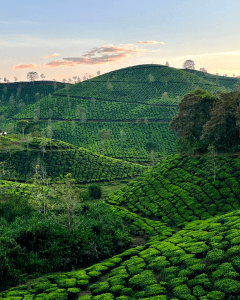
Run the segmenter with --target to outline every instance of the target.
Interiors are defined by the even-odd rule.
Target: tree
[[[155,80],[153,75],[149,74],[149,82],[154,82]]]
[[[97,71],[97,75],[99,76],[100,75],[100,71]]]
[[[204,124],[202,134],[200,138],[201,140],[205,140],[209,143],[214,143],[218,150],[225,150],[230,149],[240,143],[240,133],[239,129],[240,125],[240,93],[230,92],[228,93],[221,93],[214,103],[211,112],[211,118]]]
[[[77,105],[77,113],[80,118],[82,123],[86,122],[86,115],[85,108],[79,105]]]
[[[57,180],[53,186],[53,190],[57,192],[59,196],[57,198],[55,206],[57,208],[62,208],[66,210],[68,221],[68,227],[70,232],[72,231],[72,227],[73,223],[72,216],[73,212],[78,208],[80,203],[82,200],[82,198],[80,198],[80,191],[75,185],[76,180],[72,178],[72,174],[68,172],[68,174],[63,177],[61,174],[57,179]]]
[[[6,77],[4,77],[4,82],[7,83],[7,81],[8,81]]]
[[[34,136],[39,136],[39,129],[40,121],[32,119],[33,120],[30,120],[29,124],[25,129],[25,133],[27,134],[31,133],[33,137]]]
[[[200,71],[207,73],[207,70],[204,68],[200,68]]]
[[[234,85],[233,86],[233,91],[237,93],[240,92],[240,80],[238,80],[238,82]]]
[[[215,183],[216,173],[216,172],[220,171],[220,168],[218,166],[219,160],[216,158],[217,152],[216,153],[214,146],[212,145],[214,144],[208,146],[209,157],[208,155],[207,158],[208,165],[210,169],[213,173],[214,181]]]
[[[29,198],[29,203],[30,203],[36,208],[40,211],[39,212],[40,214],[43,208],[43,213],[46,214],[48,209],[53,209],[55,206],[54,202],[49,198],[56,196],[55,195],[55,194],[51,188],[50,187],[50,182],[51,178],[47,178],[47,174],[46,169],[41,161],[39,157],[38,157],[34,165],[33,164],[34,171],[34,175],[27,181],[32,184],[31,194]]]
[[[23,134],[23,138],[24,136],[24,131],[27,126],[28,128],[29,122],[30,121],[25,120],[22,120],[18,121],[17,125],[17,129],[21,130]]]
[[[109,139],[111,138],[111,134],[112,134],[110,129],[103,129],[99,132],[99,136],[102,141],[102,155],[104,155],[104,146],[105,140]]]
[[[28,149],[30,142],[31,142],[33,138],[31,133],[26,135],[25,134],[24,138],[21,139],[22,143],[25,145],[26,143],[27,147],[27,151],[29,155],[29,147]]]
[[[51,119],[49,119],[48,122],[48,126],[46,130],[47,139],[48,137],[50,140],[50,148],[52,152],[52,141],[53,131],[53,127],[51,121]]]
[[[164,92],[161,98],[161,100],[165,101],[166,100],[168,99],[168,93],[166,92]]]
[[[15,104],[15,100],[13,95],[11,92],[11,95],[9,99],[9,103],[12,108]]]
[[[36,123],[39,119],[40,115],[40,107],[39,106],[35,106],[33,114],[33,118]]]
[[[113,84],[112,86],[111,82],[107,81],[107,86],[108,90],[113,91]]]
[[[169,66],[168,60],[165,64],[165,66],[166,66],[170,67]]]
[[[40,76],[43,81],[45,78],[44,74],[41,74]]]
[[[64,83],[68,82],[67,81],[65,78],[61,81]]]
[[[123,130],[120,131],[120,136],[122,143],[126,143],[125,142],[127,139],[127,135],[125,131]]]
[[[7,93],[7,89],[8,91],[7,87],[4,87],[3,90],[4,95],[8,94]]]
[[[151,162],[152,166],[154,166],[158,161],[157,155],[155,151],[153,150],[152,149],[149,155]]]
[[[186,60],[183,65],[183,69],[190,69],[195,70],[195,66],[194,61],[190,60]]]
[[[172,118],[169,124],[171,130],[176,130],[178,135],[178,142],[182,145],[184,150],[187,146],[191,146],[198,144],[199,147],[204,146],[202,142],[201,146],[200,138],[203,129],[203,125],[210,120],[210,107],[212,107],[214,102],[217,98],[217,97],[201,89],[197,89],[192,91],[185,95],[181,101],[178,106],[178,114]]]
[[[76,84],[77,78],[77,76],[74,76],[72,77],[74,80]]]
[[[55,78],[53,84],[54,90],[55,92],[57,88],[57,84],[55,80]]]
[[[37,79],[39,78],[38,75],[38,73],[36,72],[28,72],[27,75],[27,79],[31,81],[32,82],[33,82]]]
[[[41,143],[40,144],[42,149],[43,157],[45,152],[46,152],[46,148],[45,148],[47,144],[46,137],[44,132],[42,129],[41,134]]]
[[[18,78],[17,80],[17,77],[14,77],[15,82],[17,82]]]

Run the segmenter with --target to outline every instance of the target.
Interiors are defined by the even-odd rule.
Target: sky
[[[6,77],[9,82],[20,81],[28,81],[27,76],[28,72],[37,72],[40,81],[42,73],[45,77],[44,80],[55,80],[60,81],[78,76],[81,80],[83,76],[90,77],[96,77],[99,70],[101,74],[131,66],[152,63],[163,65],[168,61],[170,67],[182,69],[185,60],[194,60],[195,69],[205,68],[208,73],[222,75],[227,74],[228,77],[240,76],[240,0],[234,0],[138,0],[67,0],[44,0],[38,1],[20,0],[8,0],[1,5],[0,16],[0,73],[1,83]]]

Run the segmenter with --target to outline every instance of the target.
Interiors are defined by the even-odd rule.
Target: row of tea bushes
[[[111,138],[104,143],[104,154],[107,156],[122,159],[132,159],[149,161],[149,154],[146,148],[146,143],[151,142],[158,145],[159,153],[161,153],[165,150],[167,154],[171,154],[176,153],[176,136],[175,132],[169,130],[169,125],[166,123],[137,123],[115,122],[87,122],[85,123],[75,122],[75,129],[73,130],[71,122],[59,121],[52,121],[53,129],[53,138],[61,140],[79,147],[87,148],[96,153],[102,154],[102,142],[99,137],[99,132],[104,129],[111,130]],[[45,120],[40,124],[41,128],[45,128],[49,125]],[[121,130],[125,133],[124,138],[121,138]]]
[[[23,111],[13,116],[19,119],[32,118],[35,107],[40,107],[40,119],[45,118],[49,119],[49,109],[52,109],[52,119],[65,120],[81,119],[81,117],[77,111],[77,105],[80,105],[84,109],[84,113],[87,120],[110,120],[114,121],[144,119],[145,117],[149,120],[161,120],[170,121],[177,113],[177,105],[170,104],[170,106],[167,105],[161,106],[161,100],[158,101],[158,106],[141,104],[137,105],[133,103],[126,103],[106,101],[96,98],[94,102],[90,99],[74,98],[70,97],[69,100],[66,95],[61,97],[55,94],[50,102],[49,97],[45,97],[33,104],[26,107]]]
[[[230,299],[237,300],[240,292],[240,261],[239,257],[240,241],[239,235],[240,223],[240,209],[230,213],[205,220],[192,221],[182,229],[172,236],[162,241],[155,240],[136,248],[132,248],[83,270],[69,272],[59,275],[50,275],[40,282],[29,287],[25,286],[13,288],[1,294],[3,299],[7,299],[9,295],[15,294],[19,300],[25,299],[23,294],[32,295],[32,299],[53,299],[51,293],[79,294],[78,300],[113,299],[143,299],[178,300],[182,299],[199,300],[209,300],[214,299],[223,300]]]
[[[130,211],[137,213],[141,213],[144,217],[153,218],[157,216],[160,221],[173,225],[182,226],[190,221],[201,219],[206,219],[217,214],[222,214],[236,209],[240,209],[240,189],[239,185],[240,169],[240,158],[235,155],[229,156],[217,155],[219,171],[216,175],[216,180],[214,181],[213,172],[210,167],[209,159],[205,156],[193,158],[176,154],[169,156],[164,160],[153,168],[144,173],[144,175],[130,182],[126,186],[112,194],[105,201],[117,205],[127,205]]]
[[[130,233],[136,235],[147,235],[151,237],[157,236],[158,239],[164,239],[169,236],[170,236],[174,233],[174,229],[169,228],[166,224],[159,221],[155,221],[147,218],[142,217],[134,213],[123,207],[115,206],[116,205],[112,205],[110,206],[113,211],[115,215],[117,215],[121,216],[124,221],[129,227],[130,229]]]
[[[136,177],[145,171],[148,167],[107,157],[93,153],[86,149],[80,148],[76,150],[72,149],[64,151],[59,151],[55,150],[51,151],[46,151],[43,156],[42,152],[37,150],[25,151],[20,151],[13,153],[10,158],[8,153],[0,153],[0,161],[8,160],[5,169],[9,168],[9,172],[6,172],[1,178],[5,180],[11,180],[26,181],[32,177],[34,173],[34,166],[39,156],[41,160],[41,163],[45,166],[47,178],[55,178],[68,173],[72,174],[77,183],[83,183],[101,181],[109,181],[117,179],[130,178]]]
[[[0,96],[1,106],[5,107],[4,111],[8,112],[8,117],[12,117],[15,114],[24,109],[24,107],[36,102],[41,98],[53,93],[55,91],[54,89],[53,82],[36,82],[34,85],[30,82],[24,82],[22,83],[11,83],[7,85],[0,83]],[[65,84],[61,83],[57,83],[57,87],[61,89],[65,87]],[[10,102],[10,98],[12,99]]]

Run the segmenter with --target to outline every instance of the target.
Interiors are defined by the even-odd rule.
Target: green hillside
[[[40,81],[34,82],[26,82],[4,83],[0,83],[0,112],[5,114],[3,114],[5,118],[11,118],[12,116],[20,111],[24,110],[27,106],[52,93],[58,89],[64,88],[67,85],[59,82],[47,81]],[[0,120],[2,124],[1,126],[4,125],[4,120]]]
[[[214,171],[210,167],[209,157],[205,155],[196,157],[175,155],[170,156],[121,189],[107,197],[103,202],[112,212],[116,216],[121,217],[130,230],[131,235],[144,237],[146,241],[139,246],[132,246],[120,253],[86,266],[82,263],[82,268],[71,271],[48,274],[36,280],[32,280],[23,285],[9,289],[1,293],[2,299],[12,299],[17,296],[19,300],[28,299],[77,299],[81,300],[110,299],[149,299],[172,300],[189,299],[193,300],[224,299],[237,300],[240,292],[239,237],[240,215],[239,190],[240,159],[238,155],[221,155],[217,156],[219,171],[214,175]],[[11,226],[7,232],[12,232]],[[84,217],[78,216],[80,220]]]
[[[85,183],[103,181],[110,181],[118,179],[124,179],[136,177],[147,169],[147,167],[137,164],[111,158],[101,155],[92,153],[90,150],[82,148],[77,148],[73,145],[56,140],[51,141],[47,138],[43,144],[43,139],[34,137],[27,147],[26,142],[22,142],[21,145],[23,147],[22,151],[16,151],[10,155],[8,152],[0,153],[0,162],[6,161],[5,169],[10,171],[2,175],[2,179],[7,180],[15,180],[25,182],[32,177],[34,173],[34,169],[33,167],[36,162],[38,157],[41,159],[41,164],[46,168],[46,177],[53,179],[58,177],[62,174],[71,173],[78,184],[79,183]],[[13,135],[8,135],[6,136],[0,137],[0,142],[5,143]]]
[[[204,220],[217,214],[223,214],[233,210],[240,209],[240,188],[239,184],[240,168],[240,159],[238,155],[218,155],[215,159],[216,163],[215,178],[214,177],[214,171],[211,166],[213,159],[208,156],[195,156],[197,157],[181,156],[177,154],[168,157],[160,163],[147,171],[135,180],[131,181],[128,185],[112,194],[106,200],[106,202],[115,206],[122,206],[126,208],[131,212],[137,213],[141,216],[167,223],[170,226],[182,227],[189,222],[200,219]]]
[[[203,72],[191,72],[159,65],[139,65],[110,72],[83,82],[78,83],[56,91],[51,95],[46,95],[42,98],[30,104],[7,120],[15,125],[19,119],[32,119],[35,114],[40,119],[40,129],[46,129],[48,125],[47,120],[51,119],[53,130],[53,137],[80,147],[87,148],[99,154],[102,154],[101,140],[98,133],[103,129],[110,129],[112,133],[111,137],[106,141],[105,155],[134,162],[145,163],[150,163],[150,151],[146,145],[150,143],[154,144],[158,157],[165,150],[167,155],[176,153],[176,133],[168,131],[168,123],[177,113],[178,105],[185,94],[198,87],[214,94],[218,91],[228,91],[239,80],[235,78],[228,78],[226,83],[225,77],[203,74]],[[214,78],[222,79],[221,84],[214,82]],[[119,134],[123,131],[122,136]]]
[[[6,88],[0,108],[0,129],[8,133],[0,136],[0,299],[17,300],[139,300],[239,300],[240,290],[239,232],[240,224],[240,165],[239,146],[240,94],[236,91],[239,87],[237,78],[227,78],[192,70],[181,70],[159,65],[140,65],[114,71],[74,85],[54,87],[40,97],[40,89],[44,87],[44,83],[39,83],[38,94],[34,94],[34,82],[22,88],[32,88],[32,97],[24,108],[21,101],[15,103],[12,95],[5,98]]]

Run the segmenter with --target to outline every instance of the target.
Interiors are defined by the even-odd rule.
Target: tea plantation
[[[5,168],[10,170],[1,176],[3,180],[15,180],[25,182],[32,177],[34,170],[33,166],[39,156],[46,169],[47,177],[53,179],[57,177],[61,174],[71,173],[78,184],[79,183],[83,183],[105,181],[109,181],[117,179],[132,178],[137,176],[147,169],[147,167],[141,165],[107,157],[102,155],[95,154],[88,150],[83,148],[78,148],[75,146],[61,141],[45,139],[44,148],[46,152],[41,151],[43,140],[40,138],[33,138],[29,144],[27,149],[26,143],[21,143],[24,147],[24,151],[17,151],[10,155],[6,152],[4,153],[0,153],[0,162],[7,162]],[[5,143],[13,135],[0,137],[0,142]]]
[[[26,102],[26,106],[13,112],[9,103],[6,99],[8,95],[2,94],[4,100],[2,108],[8,115],[6,119],[6,125],[12,123],[15,127],[19,120],[31,120],[34,116],[40,121],[40,129],[46,131],[50,119],[54,139],[59,139],[76,146],[86,148],[99,154],[103,154],[102,141],[99,135],[102,129],[111,130],[111,137],[105,140],[105,147],[104,154],[109,157],[145,164],[151,164],[150,151],[147,145],[150,143],[155,145],[155,151],[158,156],[164,152],[169,155],[176,153],[176,133],[169,130],[168,122],[177,114],[178,105],[185,94],[199,87],[206,91],[214,94],[221,91],[231,91],[234,85],[238,82],[238,78],[228,78],[221,76],[216,76],[193,70],[182,70],[160,65],[153,65],[145,64],[116,70],[76,84],[66,85],[65,89],[59,84],[57,89],[47,95],[40,89],[34,100]],[[24,92],[25,86],[13,98],[25,97]]]
[[[48,274],[36,281],[15,287],[1,293],[3,299],[145,299],[162,299],[166,300],[195,299],[203,300],[214,299],[239,299],[240,289],[240,262],[239,257],[240,241],[239,237],[240,219],[239,186],[240,166],[240,158],[235,154],[217,156],[219,170],[215,179],[208,155],[190,157],[177,155],[169,156],[124,187],[103,200],[110,208],[115,215],[121,216],[130,229],[131,234],[146,236],[147,241],[143,246],[132,248],[85,268],[78,270],[55,274]],[[7,243],[2,237],[1,244]]]
[[[222,150],[216,155],[205,152],[205,144],[199,139],[204,125],[192,117],[191,112],[201,115],[196,108],[195,101],[202,111],[210,110],[208,93],[200,99],[190,95],[179,105],[186,94],[199,87],[202,95],[207,92],[217,95],[237,88],[238,79],[219,76],[193,70],[181,70],[159,65],[139,65],[118,70],[72,85],[55,84],[51,86],[47,83],[14,85],[4,86],[0,84],[0,128],[9,133],[0,137],[0,299],[17,300],[151,300],[240,300],[240,166],[239,145],[230,142],[239,136],[234,123],[240,116],[238,94],[229,94],[232,98],[217,112],[230,115],[225,124],[230,136],[228,143],[229,151]],[[181,108],[178,129],[183,119],[189,133],[189,151],[183,151],[185,143],[177,139],[177,132],[170,131],[169,123]],[[106,183],[106,194],[97,200],[84,191],[92,182],[102,196],[101,187]],[[215,118],[203,128],[210,126],[221,133]],[[121,186],[112,187],[116,181],[122,182]],[[237,113],[230,109],[230,104],[235,106]],[[216,146],[223,146],[219,139]],[[187,110],[188,100],[191,107]]]

